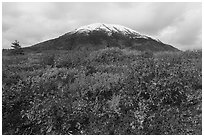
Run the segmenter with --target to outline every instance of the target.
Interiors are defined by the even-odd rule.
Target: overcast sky
[[[23,47],[32,45],[61,35],[81,26],[88,25],[94,23],[100,23],[117,24],[125,26],[135,30],[142,34],[145,34],[161,40],[162,42],[170,44],[182,50],[191,49],[198,49],[202,48],[202,3],[3,3],[2,14],[2,48],[10,48],[11,44],[14,40],[18,40]]]

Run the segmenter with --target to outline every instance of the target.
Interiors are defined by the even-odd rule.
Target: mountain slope
[[[177,51],[179,50],[170,45],[162,43],[161,41],[139,33],[129,28],[120,25],[116,25],[100,23],[94,23],[96,24],[92,24],[85,26],[83,26],[67,33],[57,38],[53,39],[43,42],[39,43],[27,48],[27,49],[36,50],[46,50],[59,49],[74,50],[72,49],[94,48],[98,49],[108,47],[112,47],[129,48],[138,50],[143,51]]]

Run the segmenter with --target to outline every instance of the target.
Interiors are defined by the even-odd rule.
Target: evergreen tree
[[[12,44],[11,46],[13,49],[13,54],[24,54],[20,44],[19,45],[19,41],[15,40]]]

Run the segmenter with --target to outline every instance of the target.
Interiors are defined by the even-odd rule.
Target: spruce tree
[[[24,54],[20,44],[19,45],[19,41],[15,40],[12,44],[11,46],[13,49],[13,54]]]

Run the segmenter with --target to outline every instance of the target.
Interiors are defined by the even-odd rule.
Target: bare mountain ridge
[[[108,47],[113,47],[128,48],[137,50],[142,51],[151,51],[155,52],[164,51],[179,51],[178,49],[170,45],[162,43],[159,39],[155,39],[149,36],[143,35],[129,28],[119,25],[108,24],[100,23],[94,23],[96,24],[92,24],[85,26],[80,27],[61,36],[57,38],[45,41],[26,48],[26,49],[35,50],[53,50],[57,49],[66,50],[80,49],[87,48],[91,48],[98,49]]]

